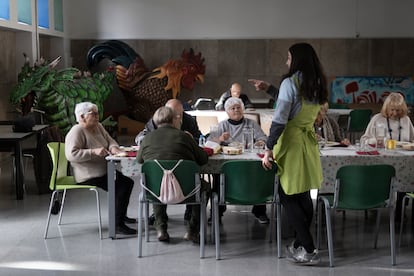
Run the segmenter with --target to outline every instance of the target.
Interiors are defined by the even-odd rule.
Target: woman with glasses
[[[99,187],[106,191],[108,190],[107,173],[107,162],[105,158],[107,155],[120,153],[121,151],[117,142],[112,138],[99,121],[99,113],[96,105],[89,102],[83,102],[76,105],[74,114],[78,123],[71,128],[65,138],[65,154],[73,169],[74,176],[77,183],[81,185],[91,185]],[[129,235],[134,235],[138,231],[129,227],[124,223],[136,223],[135,219],[127,217],[127,210],[131,193],[134,185],[133,180],[116,171],[115,192],[115,201],[116,229],[117,233]]]
[[[381,111],[377,114],[372,117],[361,140],[368,139],[368,144],[375,144],[376,132],[375,134],[376,127],[381,126],[385,131],[385,137],[388,139],[405,142],[412,142],[414,139],[414,128],[412,123],[408,115],[408,110],[407,105],[404,98],[402,94],[398,93],[390,93],[384,102]]]

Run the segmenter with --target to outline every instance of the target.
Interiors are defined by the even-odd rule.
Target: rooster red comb
[[[191,47],[190,50],[188,52],[185,50],[184,49],[181,56],[184,62],[187,63],[195,65],[197,68],[198,74],[205,74],[205,71],[204,58],[201,57],[201,52],[200,52],[196,55],[195,56],[194,51]]]

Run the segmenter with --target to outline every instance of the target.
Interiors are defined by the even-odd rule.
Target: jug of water
[[[243,139],[244,151],[249,152],[253,152],[254,140],[254,133],[253,128],[249,127],[244,127],[243,130]]]

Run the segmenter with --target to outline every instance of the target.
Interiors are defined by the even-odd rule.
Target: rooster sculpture
[[[59,71],[54,68],[59,63],[60,57],[49,63],[42,60],[31,66],[27,60],[18,77],[18,82],[11,93],[10,102],[22,110],[23,116],[34,108],[44,111],[47,122],[51,125],[57,125],[64,135],[76,123],[73,112],[75,104],[84,101],[91,101],[98,105],[101,120],[102,118],[104,102],[112,92],[114,88],[115,80],[123,95],[127,104],[128,114],[132,119],[143,122],[147,122],[158,107],[163,106],[169,99],[178,97],[182,87],[190,90],[194,88],[195,82],[204,82],[205,65],[200,53],[195,55],[193,50],[183,51],[181,59],[168,61],[163,65],[153,70],[148,70],[141,57],[125,43],[117,40],[110,40],[93,46],[87,53],[87,65],[90,70],[104,59],[110,59],[113,64],[109,66],[105,72],[89,73],[83,73],[75,68],[67,68]]]
[[[201,53],[195,55],[193,49],[182,52],[181,59],[177,60],[170,60],[161,66],[152,70],[148,70],[144,63],[143,59],[132,49],[126,44],[117,40],[111,40],[93,46],[89,51],[87,57],[87,62],[88,68],[92,68],[104,59],[110,59],[115,64],[115,68],[117,83],[125,98],[130,117],[138,121],[147,122],[152,116],[156,109],[164,105],[169,99],[178,97],[182,87],[187,89],[192,90],[197,82],[203,82],[205,71],[204,59],[201,57]]]

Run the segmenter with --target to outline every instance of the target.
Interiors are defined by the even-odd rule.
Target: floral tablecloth
[[[341,166],[354,164],[355,165],[359,164],[363,165],[372,164],[391,164],[396,170],[396,180],[395,184],[397,190],[403,192],[414,191],[414,151],[394,150],[381,150],[379,155],[357,155],[355,147],[351,146],[347,148],[340,148],[328,147],[321,150],[321,162],[323,170],[323,176],[324,178],[320,192],[333,192],[335,183],[336,173]]]
[[[337,170],[344,165],[359,164],[389,164],[394,166],[396,170],[396,190],[404,192],[414,191],[414,151],[392,150],[381,150],[379,155],[358,155],[354,147],[351,146],[347,148],[341,148],[327,147],[321,150],[320,158],[322,166],[324,179],[321,187],[320,192],[333,192]],[[260,160],[260,157],[255,153],[246,152],[239,155],[231,155],[217,154],[210,157],[208,164],[201,167],[201,173],[219,173],[223,162],[231,160]],[[112,157],[107,160],[113,160],[117,163],[116,168],[121,171],[124,175],[136,178],[139,177],[141,167],[135,157]]]

